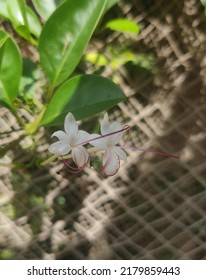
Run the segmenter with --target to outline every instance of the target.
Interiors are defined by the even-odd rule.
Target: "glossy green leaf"
[[[140,32],[140,28],[138,24],[131,20],[120,18],[118,19],[112,20],[107,23],[106,26],[108,28],[112,30],[120,32],[124,32],[138,34]]]
[[[46,23],[42,31],[39,44],[40,58],[42,66],[51,84],[52,89],[68,78],[78,64],[86,47],[103,12],[106,0],[83,0],[85,1],[68,0],[57,8],[57,9],[51,16]]]
[[[27,6],[23,0],[7,0],[7,10],[9,18],[13,24],[16,31],[17,32],[24,38],[33,43],[32,37],[31,34],[35,35],[38,38],[41,32],[41,25],[37,17],[33,11]]]
[[[32,0],[32,2],[38,14],[45,20],[47,20],[50,15],[55,11],[58,5],[66,1],[64,0],[43,0],[45,1],[39,0]]]
[[[30,32],[27,27],[23,25],[18,25],[20,26],[14,27],[14,30],[21,36],[25,39],[29,41],[29,42],[32,41]]]
[[[65,117],[68,112],[72,112],[76,119],[83,119],[94,115],[100,112],[108,109],[112,107],[121,101],[125,100],[125,96],[115,83],[109,80],[100,76],[94,75],[81,75],[73,78],[69,80],[59,87],[57,91],[53,96],[49,104],[45,114],[42,121],[42,125],[48,125],[52,126],[57,125],[62,125]]]
[[[37,37],[37,39],[40,35],[42,28],[41,24],[40,24],[39,20],[36,15],[33,11],[33,10],[28,7],[26,7],[27,16],[29,29],[31,33]]]
[[[9,35],[5,32],[1,30],[0,31],[0,48],[2,48],[9,37]],[[0,57],[1,58],[3,53],[3,51]]]
[[[4,0],[0,0],[0,16],[1,16],[7,19],[9,18],[9,14],[8,16],[6,1]]]
[[[11,37],[5,32],[1,30],[0,31],[0,103],[6,106],[11,108],[13,105],[12,106],[12,101],[14,100],[18,93],[20,79],[22,71],[22,62],[21,55],[19,49]]]
[[[7,0],[7,9],[9,16],[9,17],[12,22],[13,23],[18,26],[19,25],[25,25],[28,29],[28,25],[26,13],[26,6],[24,1],[22,0]]]

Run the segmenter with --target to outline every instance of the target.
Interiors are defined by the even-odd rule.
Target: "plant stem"
[[[45,107],[44,106],[39,100],[35,98],[34,101],[34,103],[39,110],[41,110]]]
[[[53,92],[54,89],[52,85],[51,85],[48,90],[47,94],[46,95],[46,102],[49,102],[52,96]]]
[[[40,125],[40,123],[44,115],[46,108],[45,106],[33,122],[26,125],[25,130],[25,135],[31,135],[36,133],[37,132]]]
[[[59,157],[61,156],[54,154],[56,155],[54,155],[50,157],[46,160],[40,163],[40,167],[41,165],[42,167],[47,165],[57,159],[60,160],[64,159],[68,159],[72,158],[72,155],[70,154],[65,156]],[[92,148],[87,149],[88,153],[92,153],[100,151],[101,150],[95,147],[90,147]]]
[[[55,160],[60,156],[58,155],[54,155],[52,156],[46,160],[40,163],[39,165],[42,167],[47,165]]]
[[[17,120],[17,121],[22,128],[26,127],[25,126],[25,123],[23,119],[18,115],[17,111],[13,108],[10,110],[13,115],[14,115]]]

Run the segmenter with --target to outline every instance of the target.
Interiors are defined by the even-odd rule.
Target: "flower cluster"
[[[116,174],[120,167],[120,160],[126,160],[126,154],[122,147],[118,146],[119,143],[125,130],[129,128],[128,126],[123,126],[117,121],[110,123],[106,112],[100,124],[101,135],[97,134],[90,134],[85,131],[78,129],[78,125],[72,113],[68,113],[65,118],[64,127],[65,132],[60,130],[53,133],[52,136],[58,137],[58,141],[54,143],[49,146],[49,152],[61,156],[64,163],[73,174],[78,172],[90,164],[90,160],[89,149],[88,150],[83,146],[89,143],[94,147],[96,151],[104,151],[102,162],[102,167],[100,172],[108,176],[111,176]],[[77,167],[71,167],[65,159],[70,152],[73,159]]]

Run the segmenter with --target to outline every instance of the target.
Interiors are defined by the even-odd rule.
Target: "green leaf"
[[[5,31],[0,30],[0,47],[1,49],[9,37],[9,35],[4,32]],[[0,58],[1,60],[1,55]]]
[[[16,26],[21,25],[25,25],[28,29],[28,25],[26,13],[26,6],[24,1],[22,0],[7,0],[7,9],[9,17],[13,24],[14,23]]]
[[[16,44],[10,36],[5,32],[1,30],[0,31],[0,103],[10,108],[14,107],[13,106],[12,102],[16,97],[18,93],[20,79],[22,71],[22,62],[21,55],[19,49]]]
[[[32,43],[34,43],[34,41],[31,35],[32,34],[38,38],[41,32],[41,25],[37,17],[33,11],[27,6],[23,0],[7,0],[7,10],[9,18],[13,24],[16,31],[18,33],[24,38]]]
[[[117,0],[107,0],[107,5],[106,3],[105,11],[107,11],[119,1]]]
[[[27,59],[23,59],[23,71],[20,84],[20,92],[19,97],[23,98],[25,100],[32,98],[35,96],[36,87],[36,83],[39,78],[39,72],[36,64],[31,61],[32,60]]]
[[[4,0],[0,0],[0,16],[4,17],[4,18],[8,19],[9,17],[7,10],[6,1]]]
[[[75,68],[78,64],[85,49],[104,10],[106,0],[83,0],[85,1],[68,0],[58,7],[56,11],[51,16],[46,23],[42,31],[39,44],[40,58],[42,66],[51,84],[51,90],[64,81],[70,76]]]
[[[36,15],[33,11],[33,10],[28,7],[26,7],[26,8],[28,23],[29,28],[30,32],[38,38],[40,35],[42,28],[42,27],[37,16]]]
[[[200,0],[204,7],[206,7],[206,0]]]
[[[38,14],[45,20],[47,20],[50,15],[56,10],[57,6],[65,1],[66,0],[43,0],[45,1],[39,0],[32,0],[32,2]]]
[[[112,107],[126,98],[118,86],[111,81],[105,78],[95,75],[81,75],[73,78],[69,80],[59,87],[57,91],[52,98],[49,104],[45,114],[42,120],[42,125],[47,125],[51,126],[63,124],[65,116],[68,112],[72,112],[76,119],[83,119],[94,115],[100,112],[108,109]]]
[[[118,54],[114,55],[109,64],[110,64],[110,65],[113,69],[117,69],[121,67],[123,65],[130,61],[134,61],[136,57],[134,53],[128,50],[126,50],[122,52],[119,51]]]
[[[24,25],[20,25],[15,27],[14,25],[14,30],[21,36],[25,39],[29,41],[30,43],[31,39],[31,35],[30,32],[26,26]]]
[[[104,66],[108,64],[108,60],[107,60],[106,56],[105,56],[102,54],[100,54],[96,51],[92,51],[88,52],[85,56],[85,59],[91,63],[97,65],[101,67],[102,66]]]
[[[112,20],[108,22],[107,21],[106,27],[112,30],[120,32],[124,32],[138,34],[140,32],[140,28],[139,25],[134,22],[134,21],[122,18],[120,18],[118,19]]]

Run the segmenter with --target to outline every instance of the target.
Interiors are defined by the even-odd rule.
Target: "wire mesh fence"
[[[127,162],[122,164],[120,171],[114,176],[106,178],[97,172],[94,167],[87,168],[81,174],[73,175],[66,172],[57,174],[61,166],[61,162],[39,169],[33,163],[34,154],[29,147],[27,153],[22,150],[30,146],[32,139],[28,137],[2,159],[7,166],[0,166],[0,258],[11,259],[206,259],[206,164],[205,160],[206,150],[206,133],[205,129],[206,111],[205,103],[206,95],[205,75],[206,53],[206,20],[203,8],[198,0],[146,1],[120,1],[115,11],[138,22],[141,27],[141,33],[133,39],[129,46],[138,56],[137,64],[127,63],[118,70],[118,81],[128,97],[127,101],[118,105],[114,110],[110,110],[111,120],[117,120],[131,127],[126,150],[128,155]],[[16,121],[8,111],[0,109],[1,146],[6,147],[10,141],[22,137]],[[100,44],[95,37],[90,47],[99,48],[99,52],[106,53],[106,47],[111,41],[114,46],[119,46],[129,39],[128,35],[112,35],[107,36],[106,44]],[[38,135],[34,136],[39,144],[37,148],[38,154],[46,155],[51,133],[42,129]],[[168,158],[133,150],[133,146],[168,152],[180,155],[180,159]],[[16,160],[27,164],[27,168],[14,168]],[[101,74],[112,75],[112,68],[105,67]],[[5,132],[15,130],[10,136]],[[92,65],[88,72],[94,70]],[[23,118],[30,118],[25,114]]]

